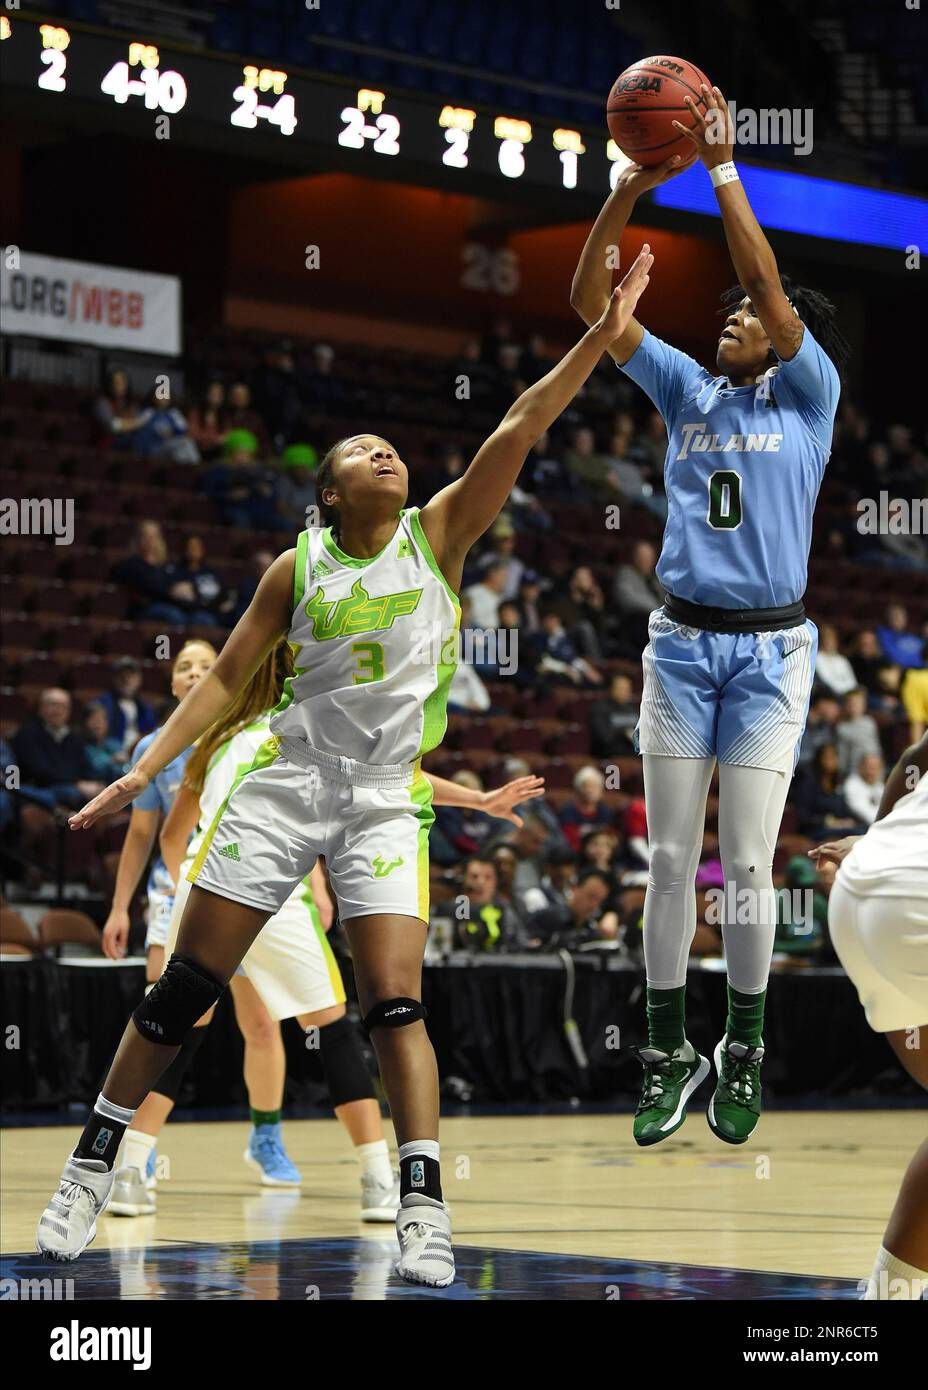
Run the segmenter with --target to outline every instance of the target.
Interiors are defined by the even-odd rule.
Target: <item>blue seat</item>
[[[275,62],[280,60],[285,49],[283,27],[280,21],[262,14],[251,15],[248,27],[248,50],[250,54],[267,62]]]
[[[242,16],[228,11],[218,11],[210,30],[209,38],[211,46],[220,51],[240,53],[246,46],[244,35],[244,27]]]
[[[352,28],[353,10],[353,0],[320,0],[319,11],[305,11],[318,25],[319,32],[328,37],[347,37]]]

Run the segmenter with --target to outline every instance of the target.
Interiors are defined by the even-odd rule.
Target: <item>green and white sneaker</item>
[[[632,1049],[645,1068],[641,1096],[633,1124],[633,1134],[637,1145],[646,1146],[658,1143],[679,1129],[686,1117],[688,1099],[706,1078],[710,1070],[709,1060],[698,1052],[686,1041],[670,1055],[656,1048]]]
[[[752,1046],[744,1043],[728,1042],[727,1033],[715,1048],[714,1063],[719,1078],[707,1109],[707,1120],[710,1128],[719,1139],[730,1144],[744,1144],[754,1131],[760,1118],[762,1091],[760,1077],[760,1064],[764,1055],[763,1043]]]

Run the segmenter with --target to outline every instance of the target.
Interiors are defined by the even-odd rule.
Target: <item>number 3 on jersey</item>
[[[353,684],[368,683],[385,679],[384,652],[383,645],[378,642],[358,642],[351,645],[352,653],[357,655],[358,661],[358,667],[353,676]]]
[[[731,470],[717,470],[708,478],[709,502],[707,517],[709,525],[716,529],[737,529],[742,522],[741,475]]]

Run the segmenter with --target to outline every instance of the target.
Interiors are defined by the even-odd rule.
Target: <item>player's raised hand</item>
[[[523,823],[520,817],[514,813],[513,808],[525,801],[539,797],[544,793],[545,783],[542,777],[530,775],[515,779],[499,788],[486,792],[480,809],[489,815],[511,821],[514,825],[521,827]]]
[[[687,127],[675,119],[671,124],[691,142],[699,159],[709,169],[732,160],[735,140],[734,128],[729,109],[720,89],[701,84],[701,95],[707,109],[704,114],[690,96],[683,98],[694,120],[694,127]]]
[[[649,244],[645,243],[632,265],[619,285],[614,289],[606,308],[594,330],[608,342],[612,342],[622,336],[633,315],[639,299],[649,281],[649,272],[654,260]]]
[[[88,828],[105,816],[110,815],[124,808],[140,794],[148,784],[148,778],[134,769],[108,786],[73,815],[68,822],[71,829],[76,830]]]
[[[857,835],[851,835],[834,842],[827,842],[808,851],[808,856],[814,860],[822,883],[827,887],[833,883],[838,867],[861,837]]]
[[[631,192],[636,197],[690,168],[699,156],[695,150],[690,157],[685,159],[679,154],[673,155],[658,165],[645,167],[633,162],[621,171],[616,181],[616,191]]]

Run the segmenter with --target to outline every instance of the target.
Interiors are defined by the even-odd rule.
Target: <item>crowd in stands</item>
[[[433,916],[455,948],[484,953],[577,948],[639,952],[648,856],[646,816],[634,743],[648,615],[662,600],[655,569],[667,506],[661,478],[666,435],[660,417],[627,379],[605,362],[551,432],[535,446],[505,511],[469,559],[462,589],[464,657],[451,689],[448,739],[430,758],[432,769],[479,790],[533,771],[547,777],[546,793],[523,809],[522,827],[455,808],[439,808],[432,836]],[[547,370],[548,352],[538,336],[517,344],[512,324],[499,320],[483,338],[467,340],[456,360],[430,364],[436,399],[465,375],[470,388],[466,430],[434,425],[412,397],[419,370],[373,394],[347,348],[265,343],[248,370],[229,371],[205,349],[193,366],[190,406],[156,383],[147,401],[136,400],[126,369],[114,367],[98,400],[84,403],[92,451],[118,479],[122,460],[167,479],[209,523],[162,520],[156,506],[122,525],[122,556],[97,568],[98,584],[126,605],[122,616],[145,632],[231,629],[275,554],[313,517],[315,467],[328,446],[354,422],[384,429],[410,463],[411,504],[420,504],[464,469],[474,445],[520,392]],[[821,958],[827,951],[822,891],[805,850],[822,839],[864,830],[876,816],[888,769],[927,717],[928,544],[917,528],[865,535],[859,525],[858,498],[918,499],[928,494],[928,454],[908,427],[874,420],[850,400],[842,406],[817,526],[807,607],[821,629],[815,685],[775,866],[783,891],[807,905],[799,915],[785,907],[776,949],[785,955]],[[68,663],[23,706],[28,653],[15,652],[0,719],[2,765],[18,771],[0,787],[0,817],[5,837],[41,853],[48,827],[124,770],[135,742],[166,715],[147,646],[121,654],[106,646],[98,688],[70,678]],[[712,793],[698,885],[701,912],[695,952],[718,955],[722,938],[705,911],[706,893],[722,884]],[[4,592],[35,593],[15,564]],[[3,425],[7,441],[16,445],[21,415]],[[92,616],[97,597],[90,586],[83,611]],[[45,657],[63,648],[52,632]],[[240,561],[231,573],[229,545]]]

